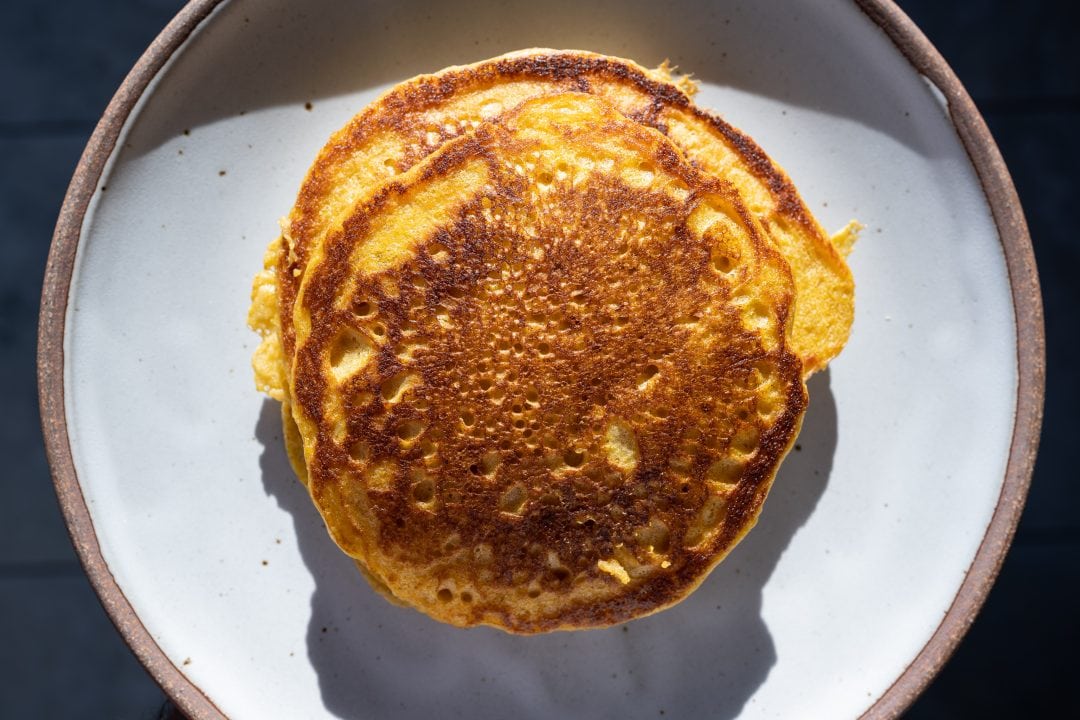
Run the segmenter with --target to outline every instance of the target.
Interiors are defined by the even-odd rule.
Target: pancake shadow
[[[440,624],[415,611],[391,605],[369,587],[346,556],[333,544],[307,493],[294,476],[282,448],[279,406],[266,400],[255,433],[265,448],[260,459],[264,488],[292,517],[301,555],[315,582],[306,643],[326,710],[340,718],[451,716],[537,718],[564,717],[614,718],[645,717],[735,717],[768,676],[777,659],[775,645],[761,613],[763,588],[795,533],[810,516],[827,485],[837,441],[837,413],[827,370],[809,381],[811,400],[797,450],[788,456],[756,528],[690,598],[663,613],[609,629],[518,638],[490,628],[460,629]]]

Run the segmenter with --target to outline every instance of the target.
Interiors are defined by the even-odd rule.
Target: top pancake
[[[452,140],[353,209],[311,258],[298,301],[308,322],[297,325],[293,393],[313,497],[336,542],[402,601],[459,626],[486,622],[518,633],[607,625],[658,610],[684,597],[753,525],[780,461],[794,440],[806,403],[801,361],[788,345],[795,293],[789,268],[731,185],[693,167],[663,135],[623,116],[587,93],[538,96]]]
[[[853,317],[853,282],[847,265],[809,212],[786,174],[748,137],[713,114],[695,107],[686,93],[658,72],[646,70],[631,61],[579,51],[530,50],[418,77],[398,85],[368,107],[331,138],[309,171],[294,207],[283,228],[285,251],[281,253],[277,276],[284,362],[290,362],[295,349],[294,323],[307,323],[302,309],[295,306],[296,295],[309,261],[319,256],[324,237],[340,228],[357,203],[371,197],[384,184],[440,148],[445,142],[513,108],[528,98],[572,90],[600,96],[627,117],[663,133],[699,168],[734,184],[743,200],[764,227],[766,235],[791,266],[798,298],[791,330],[791,346],[801,358],[806,375],[821,368],[844,347]]]

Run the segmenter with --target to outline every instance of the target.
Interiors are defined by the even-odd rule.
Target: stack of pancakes
[[[254,360],[258,387],[282,402],[286,447],[335,541],[387,597],[455,625],[489,624],[517,633],[604,626],[655,612],[684,598],[754,525],[780,462],[795,440],[807,402],[805,379],[842,350],[853,316],[853,281],[841,254],[811,215],[786,175],[744,134],[692,103],[693,84],[625,60],[582,52],[530,50],[413,79],[393,88],[332,137],[313,164],[254,285],[250,324],[264,336]]]

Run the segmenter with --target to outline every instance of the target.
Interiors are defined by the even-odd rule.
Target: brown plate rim
[[[1018,379],[1017,409],[1005,478],[995,512],[960,589],[935,632],[905,670],[862,716],[873,720],[898,717],[918,697],[956,649],[985,600],[1011,543],[1029,488],[1041,428],[1045,381],[1045,340],[1042,304],[1033,250],[1020,203],[1002,157],[980,113],[952,70],[926,37],[891,0],[853,0],[866,16],[880,27],[916,70],[937,86],[947,100],[950,118],[982,184],[1003,246],[1016,316]],[[43,285],[38,337],[38,382],[43,434],[55,488],[76,552],[109,617],[138,659],[181,711],[195,720],[225,719],[224,715],[164,654],[115,581],[103,557],[74,466],[69,443],[64,395],[64,342],[67,301],[84,216],[124,124],[154,77],[182,44],[223,0],[191,0],[156,38],[134,66],[103,113],[76,168],[61,209],[51,245]]]
[[[890,0],[855,0],[867,17],[880,27],[916,70],[937,87],[947,101],[950,118],[980,180],[1001,239],[1014,305],[1017,340],[1018,385],[1016,413],[1005,477],[997,506],[974,558],[951,605],[935,632],[900,676],[864,714],[862,718],[895,718],[904,712],[925,689],[949,659],[969,629],[995,581],[1015,533],[1029,489],[1041,431],[1045,385],[1045,336],[1042,301],[1032,243],[1019,199],[1000,152],[979,110],[947,62],[908,16]]]

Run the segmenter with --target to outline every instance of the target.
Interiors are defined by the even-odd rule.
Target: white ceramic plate
[[[205,2],[191,4],[142,59],[96,132],[62,215],[45,290],[42,326],[42,398],[50,451],[61,499],[89,574],[132,647],[181,706],[195,717],[704,717],[884,717],[901,711],[946,658],[992,582],[1023,501],[1041,406],[1041,319],[1028,238],[1006,173],[966,94],[923,38],[891,5],[847,2],[668,3],[561,0],[543,2]],[[702,82],[698,100],[752,135],[790,174],[825,226],[834,230],[856,217],[868,226],[850,261],[857,281],[857,316],[850,344],[828,372],[815,377],[799,450],[788,457],[757,528],[691,598],[667,612],[608,630],[518,638],[487,628],[459,631],[382,601],[333,545],[282,454],[277,406],[255,393],[248,361],[257,339],[245,326],[250,280],[308,165],[328,136],[387,86],[415,74],[531,46],[590,49],[654,65],[668,57]]]

